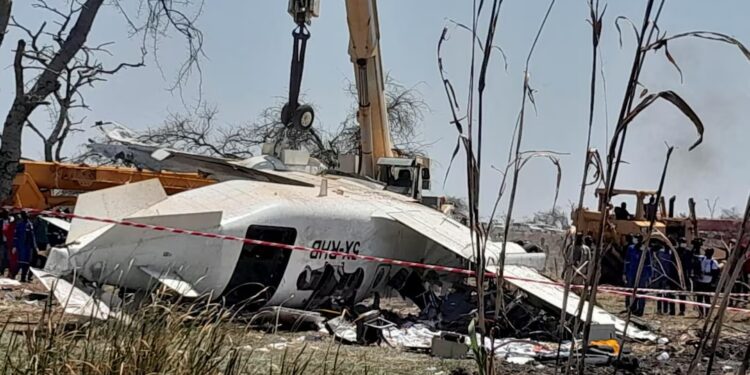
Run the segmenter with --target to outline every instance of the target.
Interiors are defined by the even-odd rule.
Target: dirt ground
[[[279,372],[284,361],[292,356],[310,357],[310,366],[325,366],[331,362],[346,369],[345,373],[430,374],[474,374],[475,364],[472,360],[444,360],[433,357],[426,353],[405,352],[385,346],[377,347],[348,346],[335,343],[327,333],[313,332],[287,332],[265,333],[238,325],[232,328],[232,345],[252,353],[250,360],[259,373]],[[639,374],[675,374],[684,373],[694,353],[694,345],[704,321],[698,319],[695,311],[689,310],[686,317],[659,315],[655,313],[655,303],[649,302],[644,320],[652,330],[670,339],[667,345],[628,343],[641,363]],[[28,301],[29,292],[43,292],[43,288],[36,282],[0,291],[0,317],[3,331],[23,330],[33,326],[41,316],[45,300]],[[733,313],[728,316],[717,353],[717,360],[714,373],[732,373],[737,369],[750,335],[750,315]],[[498,368],[500,374],[556,374],[555,365],[537,363],[522,365],[499,363]],[[624,303],[621,297],[603,295],[600,299],[600,304],[611,312],[621,312]],[[417,312],[413,307],[399,299],[383,300],[383,306],[395,309],[404,314]],[[585,373],[612,373],[612,368],[588,368]],[[669,360],[661,361],[656,357],[663,352],[669,353]]]

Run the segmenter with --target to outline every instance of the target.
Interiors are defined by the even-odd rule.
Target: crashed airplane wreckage
[[[274,167],[252,172],[263,180],[230,180],[168,196],[157,179],[81,194],[78,199],[74,215],[96,217],[239,237],[321,250],[317,252],[301,251],[154,230],[74,218],[71,223],[66,245],[52,250],[44,271],[34,271],[48,288],[55,288],[56,298],[67,303],[65,311],[104,318],[113,314],[105,299],[83,291],[69,282],[75,274],[77,281],[118,286],[121,290],[146,291],[160,284],[189,299],[207,295],[227,303],[246,303],[252,298],[256,306],[281,306],[311,310],[323,308],[350,306],[373,295],[395,290],[424,308],[421,296],[433,285],[445,288],[464,283],[467,275],[361,260],[361,255],[467,269],[473,260],[470,229],[441,213],[405,196],[385,190],[373,181],[338,175],[316,175]],[[559,312],[563,305],[563,288],[537,272],[544,265],[544,253],[528,253],[518,244],[508,243],[504,275],[510,287],[522,292],[538,307]],[[191,160],[206,162],[206,157],[138,145],[135,153],[145,157],[173,158],[188,166]],[[594,308],[593,322],[612,326],[621,334],[626,323],[602,309]],[[658,336],[630,325],[627,336],[642,340],[656,340]],[[502,244],[490,242],[487,246],[488,265],[499,259]],[[579,298],[571,293],[566,308],[568,314],[575,315]],[[237,167],[222,159],[212,159],[210,163],[232,169]],[[351,254],[351,256],[333,255],[325,251]],[[276,159],[270,166],[284,165]]]

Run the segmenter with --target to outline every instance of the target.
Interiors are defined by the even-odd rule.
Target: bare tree
[[[559,207],[554,207],[549,210],[536,212],[533,216],[533,221],[543,223],[545,224],[563,229],[569,227],[569,220],[565,210]]]
[[[735,220],[741,220],[743,216],[741,212],[739,211],[737,207],[733,207],[729,208],[722,208],[721,210],[720,219]]]
[[[254,136],[240,129],[224,128],[217,126],[216,121],[218,110],[215,106],[203,105],[194,115],[171,114],[162,126],[150,129],[137,137],[138,141],[146,143],[156,144],[193,153],[228,158],[241,158],[253,156],[251,147],[257,144]]]
[[[12,181],[19,167],[23,129],[32,113],[40,106],[49,104],[46,100],[51,95],[60,91],[62,86],[61,80],[68,68],[76,66],[75,62],[86,58],[79,55],[86,50],[86,40],[105,0],[68,1],[69,11],[62,11],[49,5],[43,0],[37,0],[32,6],[53,12],[61,18],[58,33],[45,32],[45,22],[36,33],[27,32],[30,41],[19,39],[15,51],[14,63],[15,85],[15,96],[11,107],[4,123],[0,151],[0,200],[5,200],[12,192]],[[195,28],[178,8],[188,6],[192,1],[140,0],[142,7],[150,11],[143,14],[145,27],[141,31],[145,41],[147,36],[151,36],[154,43],[163,35],[166,27],[173,27],[188,39],[192,57],[193,56]],[[40,36],[50,37],[54,42],[47,46],[38,45]],[[59,143],[59,135],[66,134],[65,129],[70,129],[69,123],[60,130],[58,137],[52,137],[52,144]],[[31,79],[25,74],[30,71],[39,71],[37,75]],[[97,71],[99,75],[106,70],[100,66],[88,72]],[[125,15],[129,25],[134,26],[133,19]],[[26,60],[35,61],[30,67],[25,65]],[[195,63],[190,59],[187,66],[192,67]],[[121,9],[119,2],[115,0],[114,4]]]
[[[705,199],[706,204],[709,212],[710,217],[712,220],[715,216],[716,207],[719,199],[719,197],[715,197],[715,198],[712,203],[709,199]]]
[[[58,79],[61,83],[53,93],[55,101],[47,107],[50,114],[51,131],[45,135],[40,128],[27,119],[27,126],[41,138],[44,146],[44,156],[46,161],[61,161],[61,150],[68,135],[77,130],[75,126],[80,125],[84,120],[73,121],[72,112],[78,109],[88,109],[81,89],[93,86],[95,82],[105,81],[105,76],[113,75],[125,68],[142,67],[144,64],[142,55],[140,63],[121,63],[110,69],[105,68],[102,62],[97,59],[97,53],[112,54],[105,48],[112,43],[107,43],[96,46],[82,45],[80,49],[60,72]],[[54,51],[61,48],[72,17],[80,10],[76,8],[74,1],[64,12],[58,9],[49,7],[45,2],[40,1],[35,7],[48,11],[55,19],[54,23],[59,26],[56,32],[50,32],[46,30],[46,22],[35,32],[23,26],[13,19],[13,25],[25,32],[30,42],[27,46],[27,50],[23,57],[28,63],[24,65],[24,69],[50,69]]]
[[[344,119],[336,130],[328,132],[318,127],[305,130],[285,126],[280,116],[284,101],[280,100],[274,105],[264,108],[255,121],[243,126],[232,126],[220,127],[215,124],[217,109],[213,107],[204,107],[195,114],[183,115],[171,115],[163,125],[150,129],[139,137],[139,140],[195,153],[230,158],[245,158],[253,155],[266,143],[274,144],[276,149],[282,147],[308,150],[311,156],[320,160],[330,166],[337,166],[338,156],[344,154],[358,154],[360,147],[359,125],[356,119],[356,107],[352,106],[352,112]],[[416,88],[407,88],[388,76],[386,80],[386,95],[388,115],[394,144],[398,147],[401,154],[410,155],[424,154],[425,143],[418,142],[420,122],[427,107]],[[356,102],[356,88],[349,87],[352,97]]]
[[[424,155],[428,144],[421,140],[421,123],[425,111],[429,109],[416,86],[406,87],[387,73],[385,80],[385,91],[386,107],[393,145],[401,155],[409,156]],[[360,129],[357,120],[357,106],[353,105],[349,115],[342,122],[340,127],[334,134],[332,141],[335,149],[341,153],[359,154],[360,142]],[[357,89],[355,84],[350,82],[347,89],[355,104],[357,99]]]

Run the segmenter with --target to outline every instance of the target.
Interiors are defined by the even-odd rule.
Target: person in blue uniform
[[[625,270],[626,285],[632,288],[637,284],[639,288],[643,288],[647,287],[651,278],[651,272],[650,255],[648,251],[644,252],[642,246],[642,235],[633,236],[632,244],[626,249],[625,266]],[[632,304],[627,298],[626,301],[628,307],[634,315],[639,316],[643,315],[645,308],[645,299],[641,298],[637,298]],[[644,255],[648,257],[637,283],[636,282],[637,272],[641,258]]]
[[[26,213],[22,211],[16,224],[16,228],[14,236],[14,246],[17,252],[19,266],[21,273],[21,282],[29,282],[30,280],[29,270],[33,254],[36,248],[33,226]]]

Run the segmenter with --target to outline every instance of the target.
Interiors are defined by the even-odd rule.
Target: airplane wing
[[[420,207],[399,207],[398,203],[392,202],[390,208],[376,215],[376,218],[393,220],[413,230],[434,241],[447,250],[469,261],[473,261],[472,238],[470,229],[438,211]],[[538,272],[544,267],[544,253],[528,253],[518,244],[509,242],[506,246],[506,262],[504,268],[504,275],[507,282],[547,305],[562,310],[564,291],[561,286],[548,284],[553,281]],[[595,307],[592,321],[598,324],[612,324],[619,333],[623,333],[625,322],[599,307]],[[487,263],[487,271],[496,272],[497,268],[495,265],[501,251],[501,243],[488,242],[486,249]],[[655,341],[659,338],[653,333],[639,329],[631,324],[628,328],[627,336],[641,340]],[[575,314],[580,297],[570,292],[566,308],[567,314]]]
[[[185,297],[191,298],[195,298],[199,296],[199,294],[190,283],[183,280],[180,276],[173,272],[163,272],[151,267],[143,266],[138,268],[167,287]]]
[[[414,207],[407,210],[390,210],[380,214],[377,217],[396,221],[430,239],[459,256],[470,261],[474,260],[472,245],[472,237],[469,228],[438,211],[425,207]],[[506,264],[523,265],[542,270],[544,266],[545,254],[541,253],[528,253],[519,245],[509,241],[506,246]],[[497,262],[502,249],[502,244],[488,241],[486,249],[487,263],[492,264]]]
[[[504,274],[507,278],[506,281],[547,304],[561,310],[563,305],[564,288],[559,285],[548,284],[551,280],[538,272],[529,268],[511,265],[504,266]],[[592,320],[593,323],[605,325],[613,325],[619,333],[623,333],[625,326],[625,321],[619,318],[599,307],[595,306],[593,311]],[[628,329],[627,336],[638,340],[651,341],[657,341],[658,336],[651,332],[637,328],[634,324],[629,324]],[[571,292],[569,295],[566,307],[567,314],[576,315],[579,302],[579,296]],[[583,318],[585,321],[585,315],[588,308],[588,303],[584,303],[583,312]],[[496,267],[488,267],[488,271],[495,271]]]
[[[138,167],[157,171],[166,170],[177,172],[203,173],[220,181],[236,179],[242,179],[310,187],[314,185],[263,170],[249,168],[235,164],[226,159],[211,157],[176,151],[169,149],[146,145],[132,144],[103,144],[94,143],[86,145],[92,152],[115,160],[120,160]]]

